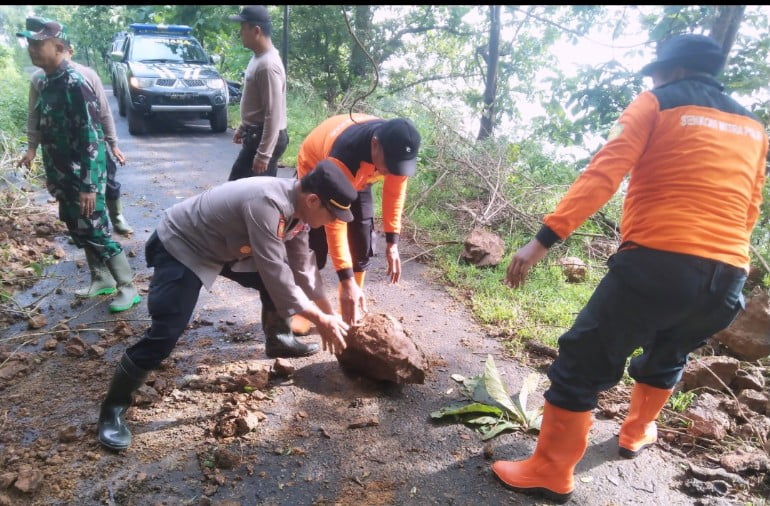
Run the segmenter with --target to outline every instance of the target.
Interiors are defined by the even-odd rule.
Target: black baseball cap
[[[658,69],[677,66],[710,74],[714,76],[718,75],[725,63],[726,57],[720,44],[710,37],[698,34],[680,34],[660,43],[658,47],[656,60],[644,66],[641,71],[642,75],[649,76]]]
[[[232,15],[227,18],[231,21],[242,22],[247,22],[253,24],[270,24],[271,22],[267,7],[260,5],[251,5],[249,6],[244,6],[238,15]]]
[[[353,201],[357,199],[358,194],[345,174],[331,161],[326,159],[319,162],[313,170],[301,179],[301,187],[303,192],[316,194],[335,217],[344,222],[350,222],[354,219],[350,209]]]
[[[384,157],[388,172],[396,175],[411,176],[415,173],[418,153],[421,140],[421,136],[412,122],[405,118],[395,118],[385,122],[376,130],[375,135],[383,149]]]

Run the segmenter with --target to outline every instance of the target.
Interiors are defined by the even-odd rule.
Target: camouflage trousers
[[[55,195],[59,204],[59,218],[65,223],[74,242],[77,247],[91,249],[104,261],[122,252],[122,246],[111,238],[108,219],[105,207],[105,195],[102,191],[96,193],[94,212],[89,216],[83,216],[80,210],[79,193],[67,193],[59,191]]]

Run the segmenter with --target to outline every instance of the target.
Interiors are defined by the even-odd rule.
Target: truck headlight
[[[206,79],[206,84],[209,88],[214,89],[224,89],[225,87],[225,83],[223,79]]]
[[[145,78],[131,77],[130,82],[131,86],[135,88],[147,88],[153,86],[156,78]]]

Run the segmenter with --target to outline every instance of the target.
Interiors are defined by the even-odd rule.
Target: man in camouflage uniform
[[[96,93],[100,106],[101,115],[100,119],[107,150],[106,158],[107,184],[105,195],[108,214],[114,230],[121,235],[130,235],[133,231],[122,212],[122,204],[120,200],[120,191],[121,185],[116,179],[117,166],[116,161],[122,166],[126,164],[126,159],[117,144],[118,140],[113,118],[102,82],[97,73],[89,67],[76,63],[72,58],[74,50],[70,40],[62,39],[66,46],[65,58],[75,70],[83,76]],[[38,112],[35,106],[38,100],[40,87],[45,77],[45,73],[40,68],[30,77],[29,100],[27,127],[27,137],[28,149],[19,162],[19,166],[24,165],[29,169],[36,155],[40,137]],[[28,17],[26,21],[26,30],[34,32],[40,31],[45,23],[51,21],[41,17]],[[70,238],[70,244],[74,243]]]
[[[16,34],[29,40],[28,53],[33,64],[43,69],[46,75],[40,87],[40,95],[35,106],[40,117],[39,130],[48,191],[59,201],[59,217],[66,225],[76,245],[84,249],[92,274],[106,266],[116,283],[118,294],[109,306],[111,312],[127,311],[139,302],[140,298],[133,282],[133,274],[121,245],[111,238],[105,213],[106,159],[104,136],[100,123],[100,108],[95,92],[82,75],[73,68],[66,59],[67,46],[64,27],[56,21],[48,21],[37,31],[24,31]]]

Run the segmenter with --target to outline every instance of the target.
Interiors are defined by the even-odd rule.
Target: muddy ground
[[[334,356],[325,353],[288,361],[295,372],[276,376],[273,361],[265,357],[258,296],[223,278],[209,292],[203,291],[192,322],[168,361],[148,381],[128,413],[135,443],[120,454],[103,449],[95,439],[98,408],[122,351],[137,340],[148,323],[146,296],[136,309],[113,316],[107,311],[108,296],[78,303],[72,291],[89,281],[84,257],[56,228],[42,237],[64,253],[57,263],[45,268],[45,278],[15,295],[19,308],[39,304],[38,329],[30,329],[26,316],[8,324],[0,337],[0,377],[0,505],[244,505],[539,504],[548,502],[506,490],[494,478],[489,468],[494,459],[519,459],[530,454],[537,438],[520,432],[506,433],[485,444],[472,429],[460,424],[432,422],[429,413],[462,399],[450,374],[481,374],[487,355],[493,356],[509,393],[515,393],[532,370],[542,373],[549,360],[533,357],[521,362],[506,356],[493,331],[478,326],[463,303],[451,296],[432,270],[416,260],[420,249],[404,240],[401,250],[405,273],[399,285],[387,285],[385,259],[379,255],[367,279],[368,309],[397,316],[427,357],[430,365],[425,384],[396,386],[343,373]],[[204,124],[159,129],[144,137],[129,137],[124,118],[115,117],[129,165],[119,170],[126,216],[136,231],[130,239],[121,238],[144,295],[152,272],[145,264],[143,247],[164,208],[225,180],[238,149],[230,141],[232,132],[216,136]],[[631,461],[617,455],[617,434],[628,391],[620,386],[605,395],[590,436],[590,447],[576,469],[576,489],[570,504],[594,505],[659,504],[743,504],[744,500],[760,501],[745,491],[731,490],[728,496],[695,498],[682,491],[688,455],[662,442]],[[56,208],[40,190],[33,197],[53,217]],[[337,290],[329,268],[324,274],[330,294]],[[693,452],[689,459],[704,464],[702,453]],[[534,394],[532,404],[542,405],[542,396]]]

